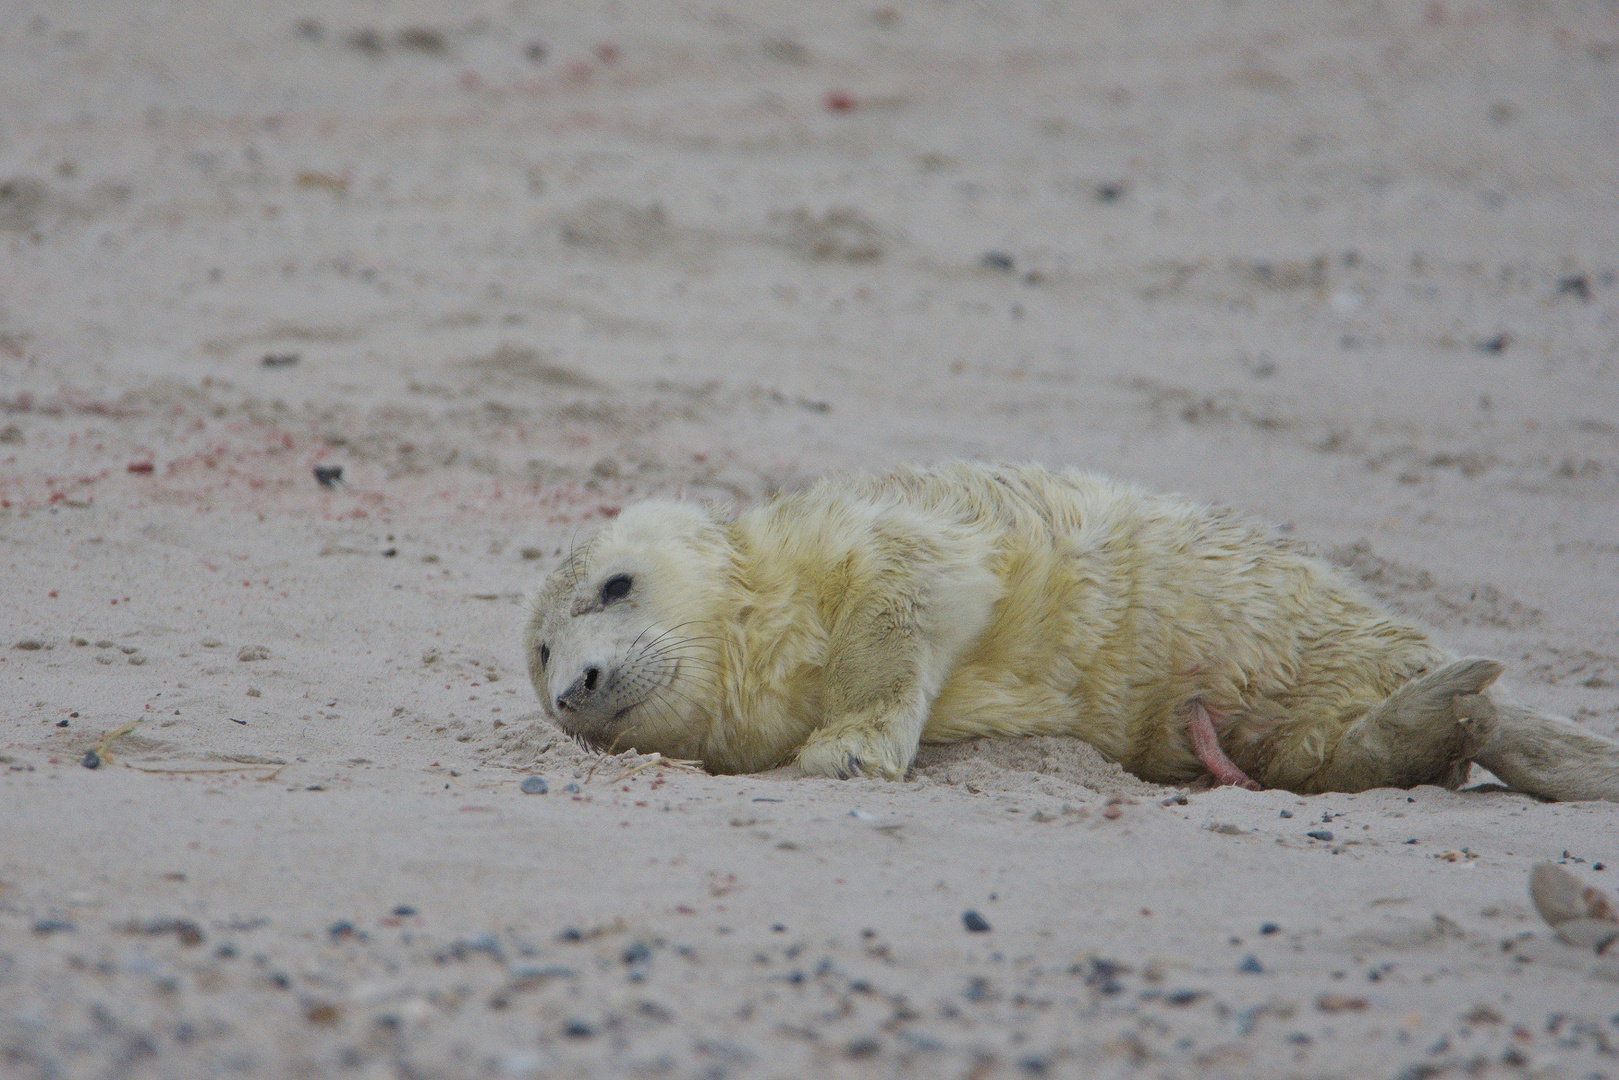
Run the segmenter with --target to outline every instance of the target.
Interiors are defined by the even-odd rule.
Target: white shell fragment
[[[1619,913],[1604,892],[1583,882],[1557,864],[1541,863],[1533,869],[1530,881],[1530,894],[1537,911],[1556,932],[1558,938],[1568,944],[1583,948],[1591,948],[1601,956],[1619,941]]]

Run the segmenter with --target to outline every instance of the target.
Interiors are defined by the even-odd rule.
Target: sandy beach
[[[0,1022],[0,1074],[22,1078],[312,1077],[453,1078],[1619,1077],[1619,959],[1560,943],[1529,904],[1529,869],[1548,859],[1612,894],[1619,885],[1619,804],[1541,802],[1491,786],[1318,796],[1153,787],[1061,738],[927,748],[905,782],[714,776],[644,756],[588,754],[545,725],[523,666],[523,599],[573,542],[638,497],[678,494],[744,508],[831,471],[966,458],[1087,467],[1276,522],[1459,653],[1500,658],[1512,695],[1619,738],[1619,13],[1604,3],[811,4],[19,3],[0,14]]]

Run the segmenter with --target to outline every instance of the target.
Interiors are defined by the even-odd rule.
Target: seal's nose
[[[588,703],[588,699],[594,694],[601,680],[601,669],[593,666],[587,668],[556,701],[559,710],[576,710]]]

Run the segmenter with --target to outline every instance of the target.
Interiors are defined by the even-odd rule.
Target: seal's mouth
[[[627,733],[635,730],[636,722],[631,715],[677,681],[681,671],[681,664],[677,659],[667,667],[657,685],[636,699],[611,712],[594,713],[576,708],[558,709],[553,706],[547,707],[547,712],[564,731],[597,749],[606,749]]]

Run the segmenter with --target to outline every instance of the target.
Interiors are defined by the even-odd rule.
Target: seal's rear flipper
[[[1380,786],[1407,787],[1428,783],[1456,788],[1465,777],[1472,758],[1488,739],[1496,707],[1483,692],[1504,670],[1498,662],[1479,658],[1467,658],[1449,663],[1402,686],[1345,732],[1326,766],[1312,780],[1316,790],[1357,791]]]
[[[1488,738],[1473,758],[1515,790],[1558,801],[1599,800],[1619,801],[1619,743],[1591,733],[1571,721],[1524,706],[1498,701],[1493,704],[1495,715]]]

